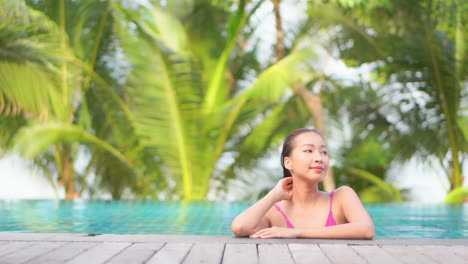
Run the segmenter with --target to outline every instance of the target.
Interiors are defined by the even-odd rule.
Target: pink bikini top
[[[333,215],[332,208],[332,203],[334,192],[333,190],[330,194],[330,205],[329,212],[327,220],[325,224],[326,228],[328,226],[332,226],[336,225],[336,222]],[[294,227],[286,215],[282,210],[277,204],[274,204],[275,208],[282,214],[286,221],[288,229],[289,228],[294,228]]]

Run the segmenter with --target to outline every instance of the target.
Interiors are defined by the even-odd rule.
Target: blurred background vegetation
[[[55,189],[64,188],[67,200],[85,196],[93,198],[107,192],[114,198],[203,200],[210,193],[220,199],[234,180],[248,182],[260,170],[266,171],[272,183],[280,179],[279,148],[288,133],[299,127],[316,127],[329,138],[337,140],[341,145],[332,153],[333,168],[322,185],[326,191],[345,184],[352,186],[365,202],[403,201],[406,193],[387,181],[386,176],[391,166],[413,159],[423,162],[438,161],[450,184],[446,202],[461,203],[468,194],[462,170],[468,147],[467,1],[459,0],[168,0],[141,1],[119,0],[0,0],[0,155],[16,152],[40,169]],[[369,74],[346,79],[337,72],[326,72],[331,60],[345,62],[348,67],[368,69]],[[267,157],[273,157],[278,166],[276,170],[266,170]],[[274,23],[265,23],[265,16],[274,16]]]

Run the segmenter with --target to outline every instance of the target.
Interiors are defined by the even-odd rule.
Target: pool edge
[[[150,243],[154,242],[171,243],[220,243],[243,244],[337,244],[360,245],[438,245],[443,246],[468,245],[468,239],[405,239],[379,238],[372,240],[351,240],[329,239],[260,239],[242,238],[230,236],[204,235],[152,235],[130,234],[121,235],[117,234],[97,234],[75,233],[28,233],[5,231],[0,231],[0,241],[65,241],[88,242],[127,242],[142,243],[146,242]]]

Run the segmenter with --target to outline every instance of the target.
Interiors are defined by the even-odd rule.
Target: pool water
[[[217,202],[143,201],[90,201],[22,200],[20,201],[0,201],[0,231],[9,231],[53,233],[57,232],[70,233],[70,232],[100,234],[108,233],[119,234],[170,234],[203,235],[233,235],[230,229],[230,224],[234,217],[248,207],[252,203],[240,202]],[[443,205],[400,203],[388,204],[365,204],[367,209],[374,221],[376,228],[376,238],[443,238],[468,239],[468,204],[457,206]]]

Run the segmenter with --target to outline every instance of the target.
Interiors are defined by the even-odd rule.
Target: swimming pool
[[[89,201],[22,200],[18,201],[0,201],[0,231],[10,231],[52,233],[60,232],[67,233],[73,232],[99,234],[109,233],[118,234],[174,234],[207,235],[226,235],[231,236],[230,223],[235,216],[251,204],[244,202],[195,202],[165,201]],[[452,238],[464,239],[468,238],[468,205],[453,206],[445,205],[398,203],[388,204],[367,204],[366,207],[373,219],[376,226],[376,238]]]

